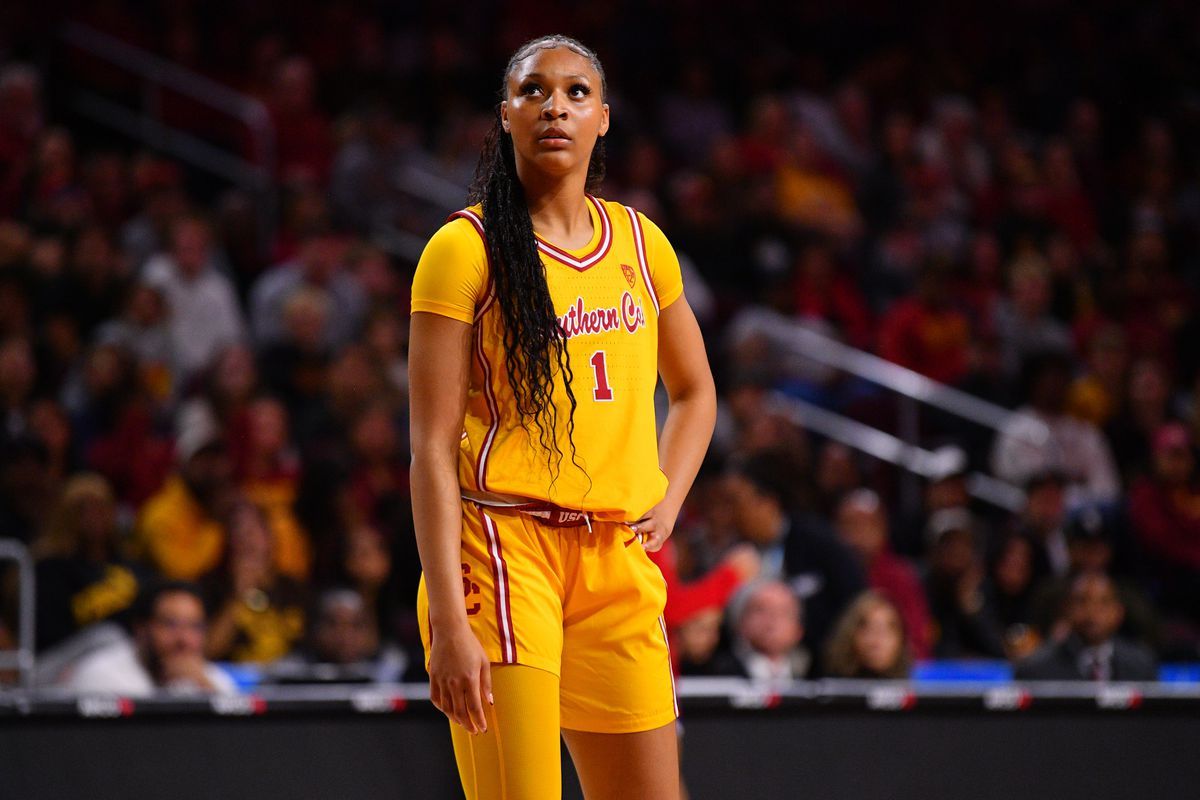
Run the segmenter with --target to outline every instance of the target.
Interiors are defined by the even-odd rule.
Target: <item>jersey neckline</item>
[[[604,204],[599,200],[590,194],[586,196],[594,230],[591,240],[581,248],[573,249],[561,248],[547,241],[535,232],[538,248],[541,253],[578,271],[584,271],[602,260],[612,245],[612,224]]]

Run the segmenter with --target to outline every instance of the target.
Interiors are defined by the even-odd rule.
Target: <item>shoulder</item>
[[[1148,679],[1153,681],[1157,668],[1157,659],[1154,653],[1147,647],[1139,642],[1126,639],[1119,638],[1114,640],[1114,654],[1125,661],[1131,666],[1135,666],[1149,675]]]
[[[454,212],[430,238],[426,246],[426,251],[434,250],[439,252],[444,251],[475,255],[483,259],[485,251],[485,229],[478,205]]]
[[[669,245],[667,238],[661,228],[647,214],[631,205],[626,205],[616,201],[595,197],[595,199],[602,210],[607,213],[609,217],[623,220],[633,225],[635,229],[635,235],[640,235],[644,237],[648,249],[663,244]]]

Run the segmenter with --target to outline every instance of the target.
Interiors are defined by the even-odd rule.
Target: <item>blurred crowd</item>
[[[408,487],[406,339],[408,288],[419,245],[464,198],[506,54],[531,35],[561,28],[597,48],[607,68],[613,121],[604,196],[637,206],[662,226],[679,254],[718,381],[720,414],[711,452],[660,562],[670,590],[666,616],[680,673],[782,680],[820,676],[902,678],[928,659],[1006,660],[1023,678],[1155,679],[1159,661],[1200,661],[1200,356],[1196,293],[1200,285],[1200,80],[1185,34],[1200,22],[1195,8],[1170,2],[1103,16],[1040,6],[943,18],[852,3],[846,10],[773,10],[771,27],[633,2],[531,15],[521,7],[478,2],[454,20],[434,8],[267,2],[146,4],[114,0],[82,6],[74,18],[262,101],[275,135],[273,148],[167,92],[157,102],[163,120],[268,171],[275,214],[250,189],[225,186],[188,163],[104,132],[68,103],[75,86],[118,99],[137,94],[135,80],[42,36],[37,10],[12,10],[0,42],[0,535],[27,543],[37,563],[37,648],[55,683],[136,692],[177,685],[233,691],[213,662],[252,665],[266,681],[421,679],[414,597],[419,573]],[[802,428],[771,401],[778,391],[895,433],[896,397],[792,353],[757,322],[765,311],[1024,414],[996,433],[925,408],[916,421],[920,444],[950,455],[906,497],[897,469]],[[1016,511],[982,503],[969,492],[979,470],[1019,490]],[[0,648],[15,643],[16,572],[0,567]],[[751,1],[744,19],[768,12]]]

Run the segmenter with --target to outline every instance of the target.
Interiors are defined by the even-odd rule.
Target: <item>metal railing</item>
[[[11,539],[0,539],[0,562],[10,561],[16,564],[18,580],[18,615],[17,648],[13,650],[0,650],[0,670],[16,669],[19,674],[19,685],[25,688],[31,687],[35,663],[35,579],[33,562],[28,550],[21,542]]]
[[[850,346],[769,309],[754,308],[740,314],[736,325],[744,331],[759,335],[793,354],[825,367],[847,373],[895,392],[899,398],[898,437],[808,402],[778,394],[771,401],[792,420],[839,442],[902,468],[907,473],[902,488],[902,500],[909,510],[919,502],[919,488],[914,478],[936,474],[948,451],[930,451],[919,446],[919,403],[1000,433],[1021,438],[1036,446],[1043,446],[1051,434],[1044,422],[933,380],[917,372]],[[984,473],[976,472],[968,475],[968,489],[975,497],[1008,510],[1018,510],[1024,503],[1024,490]]]
[[[275,225],[275,203],[272,182],[272,167],[275,157],[275,133],[267,108],[260,100],[232,89],[184,67],[161,58],[109,35],[77,22],[66,22],[60,35],[67,44],[130,73],[140,81],[142,108],[130,108],[99,93],[80,88],[71,100],[76,111],[92,120],[251,191],[255,195],[264,243],[269,242]],[[161,117],[162,94],[164,90],[176,93],[212,111],[237,120],[249,130],[260,163],[249,161],[237,152],[220,147],[165,123]]]

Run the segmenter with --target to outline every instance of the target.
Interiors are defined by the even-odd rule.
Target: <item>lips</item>
[[[539,137],[540,140],[553,139],[557,139],[570,140],[570,137],[561,129],[554,127],[550,127]]]

